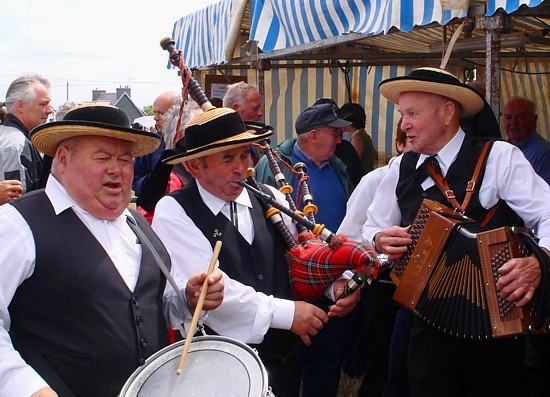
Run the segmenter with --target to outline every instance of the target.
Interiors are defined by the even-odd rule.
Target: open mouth
[[[119,189],[121,188],[121,184],[117,182],[108,182],[103,185],[103,186],[109,189]]]

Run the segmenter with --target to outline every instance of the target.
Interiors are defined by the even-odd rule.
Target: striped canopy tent
[[[340,105],[351,101],[364,105],[367,115],[367,130],[371,135],[383,161],[393,155],[395,126],[398,116],[395,106],[380,96],[377,87],[382,79],[406,74],[413,68],[423,66],[439,66],[445,62],[446,68],[464,80],[484,80],[488,69],[497,67],[499,84],[498,100],[502,105],[513,96],[525,96],[536,100],[539,115],[543,115],[550,104],[549,73],[550,39],[546,37],[550,23],[550,2],[539,0],[491,0],[487,1],[461,0],[422,1],[400,0],[222,0],[175,22],[173,36],[188,66],[193,69],[197,80],[208,87],[208,75],[226,76],[228,82],[240,77],[259,87],[264,99],[265,121],[274,126],[277,132],[276,143],[294,135],[294,121],[299,112],[320,97],[330,97]],[[497,59],[487,59],[487,37],[501,44]],[[549,137],[548,119],[539,118],[539,130],[543,136]],[[446,48],[456,40],[447,60],[443,61]],[[494,81],[487,85],[492,89]]]

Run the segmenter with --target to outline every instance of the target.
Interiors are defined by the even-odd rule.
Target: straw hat
[[[266,125],[261,123],[244,122],[239,115],[231,108],[215,108],[194,117],[189,121],[185,129],[185,136],[177,142],[175,149],[176,154],[163,161],[168,164],[177,164],[182,162],[227,150],[239,147],[249,145],[254,142],[262,140],[273,134],[272,127]]]
[[[74,108],[67,113],[62,121],[47,123],[36,127],[30,133],[30,139],[33,145],[41,152],[53,157],[60,142],[69,138],[80,136],[102,136],[124,140],[132,143],[132,156],[137,157],[148,154],[156,150],[161,142],[158,134],[130,128],[130,121],[125,112],[113,106],[96,104],[86,104]]]
[[[437,94],[457,101],[462,107],[461,117],[471,116],[481,111],[484,107],[484,102],[482,97],[471,87],[461,82],[452,74],[442,69],[425,67],[414,70],[407,76],[398,77],[386,79],[379,84],[379,89],[382,95],[389,100],[397,104],[399,101],[399,97],[402,92],[416,91]]]

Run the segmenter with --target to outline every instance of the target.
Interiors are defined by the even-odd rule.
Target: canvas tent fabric
[[[412,1],[408,0],[342,0],[338,1],[332,0],[311,1],[307,0],[251,0],[250,40],[258,42],[258,47],[264,52],[301,45],[353,32],[368,35],[386,34],[392,27],[406,33],[418,26],[425,26],[434,22],[444,25],[455,18],[460,18],[466,15],[465,10],[443,10],[439,0]],[[196,12],[185,16],[176,21],[173,31],[173,37],[177,48],[182,50],[188,67],[197,68],[219,65],[229,61],[226,48],[235,48],[235,37],[230,35],[232,24],[240,25],[243,14],[235,11],[248,0],[221,0]],[[535,7],[541,4],[543,0],[487,0],[487,16],[493,15],[499,8],[511,14],[522,6]]]
[[[463,11],[442,11],[439,0],[420,2],[397,0],[374,0],[370,2],[355,0],[317,0],[249,0],[249,35],[250,40],[257,40],[264,56],[270,56],[270,47],[275,54],[285,45],[290,52],[295,45],[308,47],[307,40],[314,40],[315,45],[334,35],[341,37],[361,29],[376,46],[395,48],[405,51],[416,46],[428,47],[428,43],[441,39],[441,28],[422,28],[426,23],[436,27],[447,23],[456,16],[464,16]],[[294,121],[299,112],[321,97],[331,97],[340,105],[351,100],[364,106],[367,113],[367,128],[383,162],[395,153],[393,142],[398,115],[395,105],[381,97],[377,88],[380,80],[406,74],[415,67],[426,66],[426,60],[419,58],[416,64],[353,65],[347,69],[345,59],[323,64],[314,60],[302,61],[282,58],[272,62],[272,69],[264,71],[264,101],[265,121],[274,127],[277,135],[271,140],[276,143],[294,135]],[[207,68],[195,73],[196,78],[203,81],[205,75],[222,70],[226,76],[243,76],[249,83],[258,85],[256,70],[252,68],[225,68],[228,36],[235,22],[232,18],[233,10],[247,0],[222,0],[196,13],[180,18],[173,27],[177,48],[181,49],[188,66],[192,68]],[[550,105],[549,62],[527,63],[518,54],[518,58],[501,59],[501,84],[502,106],[513,96],[525,96],[535,100],[539,115],[544,115]],[[487,0],[487,16],[501,9],[511,14],[522,6],[533,7],[540,5],[542,1],[505,1]],[[549,137],[549,122],[539,117],[539,130],[544,137]],[[314,4],[317,8],[313,11],[304,11],[304,4]],[[483,71],[484,61],[478,58],[478,67]],[[460,78],[461,68],[451,70]],[[528,23],[540,23],[539,29],[545,27],[544,22],[532,21]],[[313,26],[313,21],[324,28]],[[386,34],[391,28],[392,34]]]

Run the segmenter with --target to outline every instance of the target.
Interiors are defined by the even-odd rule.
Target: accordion
[[[534,240],[529,241],[529,230],[525,228],[505,227],[487,230],[470,218],[456,213],[440,203],[424,199],[409,231],[414,242],[401,260],[396,262],[392,269],[392,277],[398,286],[394,295],[394,300],[434,327],[448,334],[463,338],[478,339],[500,338],[535,331],[540,326],[538,313],[539,309],[536,297],[526,306],[520,307],[500,297],[495,286],[499,277],[498,269],[511,259],[528,256],[532,253]]]

